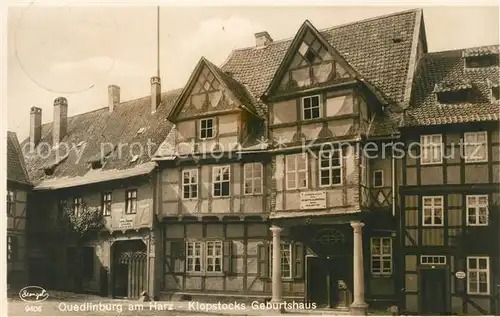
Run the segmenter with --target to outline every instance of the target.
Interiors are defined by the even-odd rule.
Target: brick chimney
[[[155,77],[151,77],[151,113],[155,113],[157,109],[161,102],[161,82],[160,77],[154,76]]]
[[[120,87],[116,85],[109,85],[108,88],[108,106],[109,112],[113,112],[115,106],[120,103]]]
[[[34,151],[37,144],[40,141],[41,137],[41,132],[42,124],[41,126],[42,114],[42,109],[34,106],[30,108],[30,136],[29,134],[30,140],[30,151]]]
[[[53,146],[55,147],[63,139],[67,132],[67,119],[68,103],[66,97],[59,97],[54,100],[54,109],[53,132]]]
[[[273,40],[267,31],[265,31],[261,32],[255,33],[256,47],[264,47],[273,42]]]

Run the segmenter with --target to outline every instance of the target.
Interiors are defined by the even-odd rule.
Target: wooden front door
[[[134,298],[139,298],[142,292],[147,290],[147,256],[146,247],[142,241],[136,240],[135,241],[117,242],[117,245],[115,249],[115,263],[113,267],[113,297]]]
[[[420,272],[421,278],[421,310],[422,314],[441,315],[447,313],[446,286],[446,269],[427,269]]]

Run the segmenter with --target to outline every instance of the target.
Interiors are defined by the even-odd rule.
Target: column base
[[[368,304],[364,303],[352,303],[350,306],[350,314],[356,316],[362,316],[367,315],[367,312]]]

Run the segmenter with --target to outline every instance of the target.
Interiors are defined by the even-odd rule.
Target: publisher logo
[[[37,302],[41,302],[45,300],[49,297],[49,295],[45,289],[41,287],[37,286],[27,286],[20,290],[19,295],[20,299],[26,302],[37,303]]]

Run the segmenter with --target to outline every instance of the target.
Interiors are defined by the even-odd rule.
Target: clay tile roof
[[[117,171],[116,175],[123,174],[125,169],[144,171],[149,170],[140,166],[151,166],[151,158],[173,125],[166,118],[168,113],[181,91],[177,89],[162,94],[162,102],[155,113],[151,115],[150,106],[150,96],[123,102],[114,107],[113,112],[109,112],[107,107],[74,116],[68,118],[67,134],[61,142],[64,146],[55,149],[51,148],[52,142],[52,122],[42,125],[42,137],[37,146],[41,155],[25,154],[27,170],[36,187],[44,188],[44,182],[51,184],[51,188],[57,188],[54,179],[68,179],[63,184],[76,184],[81,185],[87,182],[94,182],[100,178],[93,175],[99,171],[107,175],[105,180],[110,180],[111,175],[108,171]],[[104,154],[109,154],[100,170],[92,170],[89,163],[101,157],[101,147]],[[52,175],[47,175],[43,169],[51,167],[55,168]],[[139,155],[135,161],[132,159],[135,155]],[[67,106],[71,107],[70,99]],[[29,142],[29,138],[22,143]],[[109,153],[112,148],[116,149]]]
[[[405,126],[450,124],[483,121],[493,121],[499,119],[500,105],[497,101],[493,101],[491,97],[491,88],[499,79],[499,67],[480,67],[466,70],[464,65],[464,51],[471,51],[478,52],[486,49],[491,50],[491,46],[432,53],[425,54],[419,63],[414,84],[413,96],[411,106],[407,111],[405,118]],[[471,99],[467,102],[455,104],[446,104],[438,102],[435,93],[436,86],[443,89],[449,85],[454,85],[458,87],[472,87]]]
[[[497,45],[491,45],[489,46],[485,46],[468,48],[463,50],[463,56],[466,57],[479,56],[488,55],[499,54],[499,46]]]
[[[411,79],[409,73],[412,67],[411,61],[412,53],[416,45],[414,36],[421,14],[421,10],[411,10],[342,25],[320,30],[322,35],[343,57],[356,71],[379,90],[393,103],[408,102]],[[293,39],[273,41],[265,47],[251,47],[234,50],[221,68],[224,71],[232,73],[235,80],[246,85],[254,96],[260,97],[268,87]],[[389,134],[394,131],[383,130],[388,126],[381,122],[379,126],[375,124],[373,134]]]
[[[458,79],[450,80],[446,80],[439,83],[436,83],[433,92],[441,92],[456,91],[470,89],[472,88],[472,84],[469,80],[460,78],[460,79],[456,78]]]
[[[21,184],[30,184],[29,177],[26,168],[22,152],[16,133],[8,131],[7,134],[7,180],[15,182]]]

